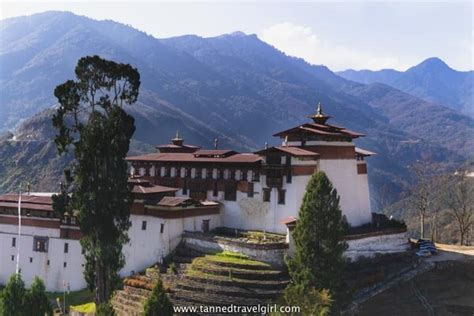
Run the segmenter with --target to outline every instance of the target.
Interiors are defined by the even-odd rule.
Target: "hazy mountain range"
[[[264,146],[264,142],[279,143],[271,134],[306,121],[306,115],[314,112],[317,102],[321,102],[326,112],[335,118],[332,122],[368,134],[356,144],[379,153],[369,161],[371,188],[375,202],[381,185],[389,189],[395,195],[412,180],[406,166],[418,159],[425,158],[443,162],[449,166],[455,166],[473,155],[473,119],[447,106],[429,102],[384,84],[363,84],[345,79],[323,66],[310,65],[303,60],[287,56],[253,35],[247,35],[240,32],[209,38],[190,35],[166,39],[157,39],[133,28],[113,21],[98,21],[65,12],[47,12],[42,14],[8,19],[0,21],[0,129],[5,133],[0,139],[0,191],[14,190],[20,181],[27,179],[33,182],[34,190],[56,190],[62,167],[70,158],[57,158],[51,139],[54,134],[50,122],[51,108],[56,103],[52,93],[55,86],[73,77],[76,62],[82,56],[96,54],[108,59],[132,64],[139,69],[142,80],[139,102],[128,110],[135,116],[137,128],[132,149],[135,153],[153,151],[152,145],[169,142],[178,128],[187,143],[210,147],[217,136],[222,147],[230,147],[240,150],[255,150]]]
[[[426,60],[415,66],[410,68],[404,72],[398,71],[391,69],[384,69],[379,71],[363,70],[348,70],[336,73],[346,79],[366,84],[379,83],[383,83],[428,101],[438,103],[472,116],[474,115],[474,71],[457,71],[451,68],[439,58],[434,57]]]

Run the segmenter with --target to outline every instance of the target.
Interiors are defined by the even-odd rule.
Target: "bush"
[[[301,315],[305,315],[324,316],[329,314],[332,302],[331,297],[328,290],[324,289],[322,290],[318,290],[313,287],[306,289],[301,286],[293,285],[289,285],[285,290],[283,297],[284,304],[287,306],[296,306],[300,307],[299,313],[294,314]],[[284,315],[292,315],[288,313]],[[280,315],[277,313],[273,315]]]
[[[39,316],[44,316],[45,314],[50,315],[53,313],[51,304],[46,294],[45,286],[43,282],[39,277],[35,277],[30,289],[27,293],[26,298],[28,304],[26,307],[27,310],[29,307],[28,315]]]
[[[26,307],[28,304],[26,298],[26,291],[25,286],[20,274],[12,274],[4,290],[2,295],[3,305],[1,315],[16,316],[22,316],[26,314]]]
[[[115,314],[115,313],[111,305],[107,303],[101,303],[96,309],[96,315],[99,316],[114,316]]]
[[[162,281],[159,279],[152,291],[150,298],[146,301],[143,316],[169,316],[173,315],[173,308],[172,304],[168,298],[163,287]]]

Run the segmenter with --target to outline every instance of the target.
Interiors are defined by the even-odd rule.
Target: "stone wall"
[[[395,230],[386,232],[383,234],[378,233],[355,236],[348,236],[346,241],[349,246],[344,255],[352,260],[356,260],[361,257],[372,257],[379,253],[383,254],[392,253],[403,252],[408,250],[410,246],[409,247],[408,237],[406,231]]]
[[[187,247],[200,251],[206,252],[227,251],[241,253],[253,259],[265,262],[277,267],[281,267],[285,265],[284,261],[284,257],[288,249],[288,245],[285,243],[264,243],[260,244],[254,243],[248,243],[231,239],[229,238],[214,236],[209,236],[197,233],[186,232],[183,236],[183,241]]]

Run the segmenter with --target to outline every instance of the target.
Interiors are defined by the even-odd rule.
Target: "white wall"
[[[30,235],[22,235],[19,241],[15,234],[5,233],[0,233],[0,283],[5,284],[8,280],[11,274],[15,273],[16,263],[17,247],[20,247],[20,267],[23,279],[27,285],[31,284],[35,276],[40,276],[43,280],[48,291],[58,291],[62,290],[63,280],[69,283],[72,290],[77,290],[85,287],[85,282],[82,275],[83,267],[83,258],[81,254],[81,248],[78,240],[67,240],[53,237],[49,239],[48,252],[39,252],[33,251],[33,245],[34,236]],[[64,242],[69,244],[68,253],[64,253]],[[16,238],[16,247],[12,247],[12,237]],[[35,236],[46,236],[39,231]],[[11,260],[11,256],[15,256],[14,261]],[[30,262],[30,258],[33,258],[33,262]],[[67,266],[63,267],[65,261]],[[29,231],[33,228],[28,227]],[[49,266],[47,263],[49,259]]]
[[[357,174],[357,161],[354,159],[336,159],[326,160],[322,159],[320,162],[320,170],[325,172],[340,196],[340,205],[343,213],[351,226],[357,226],[371,222],[371,213],[368,192],[368,178]]]
[[[84,261],[79,240],[57,238],[60,230],[54,229],[48,229],[23,226],[21,239],[18,240],[16,226],[12,225],[0,225],[0,284],[6,284],[11,274],[15,273],[17,248],[20,245],[20,267],[25,284],[29,287],[35,276],[41,277],[45,283],[47,291],[63,291],[63,281],[68,282],[72,291],[79,290],[86,287],[86,283],[83,277]],[[141,271],[159,261],[178,245],[184,230],[193,231],[201,231],[202,220],[209,219],[210,229],[220,226],[220,214],[187,218],[171,219],[164,219],[148,216],[131,215],[132,226],[129,231],[130,243],[124,246],[123,250],[126,261],[124,268],[119,272],[122,277],[128,275],[133,271]],[[49,237],[48,252],[33,252],[33,236],[44,237]],[[64,253],[64,242],[69,244],[68,253]],[[143,220],[147,221],[146,231],[141,229]],[[165,224],[163,233],[160,233],[160,223]],[[12,238],[16,238],[16,247],[12,247]],[[12,262],[11,255],[16,256]],[[30,257],[34,259],[30,264]],[[63,267],[66,261],[67,266]]]

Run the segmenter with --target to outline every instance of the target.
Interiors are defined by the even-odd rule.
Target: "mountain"
[[[56,85],[74,77],[74,68],[79,57],[96,54],[108,59],[129,63],[138,68],[142,83],[138,103],[127,109],[136,119],[133,151],[152,151],[152,145],[169,142],[178,128],[187,143],[210,147],[217,136],[222,146],[243,150],[255,150],[263,147],[264,143],[276,144],[280,141],[270,135],[305,121],[306,115],[314,112],[315,104],[320,101],[327,113],[334,117],[333,122],[368,135],[356,144],[379,153],[369,161],[371,188],[376,210],[378,191],[383,184],[395,197],[413,179],[406,166],[418,159],[428,158],[453,166],[463,162],[473,154],[473,120],[445,107],[425,101],[386,85],[376,84],[365,85],[344,79],[323,66],[311,65],[301,59],[290,57],[262,41],[256,35],[247,35],[240,32],[209,38],[189,35],[165,39],[157,39],[133,28],[113,21],[98,21],[66,12],[47,12],[30,16],[7,19],[0,22],[0,99],[0,128],[12,133],[0,138],[0,192],[13,190],[22,178],[36,181],[36,190],[52,190],[56,188],[58,173],[63,166],[49,150],[54,132],[51,128],[51,107],[56,104],[52,92]],[[46,182],[38,178],[46,174],[52,179]],[[33,156],[36,160],[18,159]],[[38,171],[30,172],[32,164]]]
[[[346,79],[366,84],[377,83],[383,83],[430,102],[441,104],[471,116],[474,116],[474,71],[457,71],[451,68],[444,62],[440,59],[435,57],[427,59],[421,63],[403,72],[390,69],[384,69],[379,71],[363,70],[347,70],[336,73]]]

